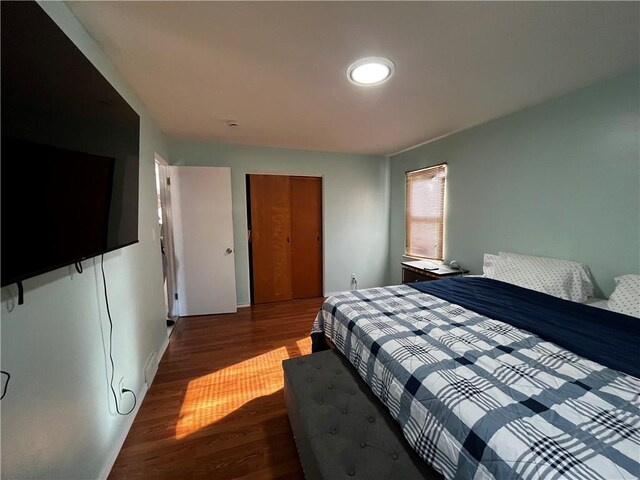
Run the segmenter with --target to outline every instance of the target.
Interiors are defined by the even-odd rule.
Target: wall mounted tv
[[[138,242],[139,116],[36,2],[2,2],[1,14],[1,282],[4,286]]]

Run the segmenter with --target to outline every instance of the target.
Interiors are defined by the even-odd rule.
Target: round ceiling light
[[[394,64],[389,59],[382,57],[367,57],[359,60],[351,64],[347,70],[347,76],[350,82],[362,86],[369,86],[381,84],[388,80],[393,74],[395,70]]]

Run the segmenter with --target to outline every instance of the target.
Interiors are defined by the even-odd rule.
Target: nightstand
[[[416,261],[404,261],[402,264],[402,283],[409,283],[427,281],[439,279],[452,276],[460,276],[469,272],[463,270],[462,273],[459,269],[455,269],[445,265],[436,265],[439,267],[434,270],[424,268],[427,265],[433,266],[434,264],[430,262]]]

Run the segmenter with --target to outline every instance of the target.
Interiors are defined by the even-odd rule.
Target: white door
[[[237,308],[236,300],[231,188],[231,172],[229,167],[172,167],[170,168],[174,221],[174,232],[179,315],[184,316],[235,312]]]

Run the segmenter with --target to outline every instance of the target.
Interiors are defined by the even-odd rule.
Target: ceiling
[[[639,66],[640,2],[126,2],[65,2],[136,92],[164,132],[171,136],[207,139],[240,144],[289,147],[313,150],[387,155],[500,116]],[[382,86],[358,87],[347,81],[346,70],[351,62],[366,56],[386,56],[396,64],[396,75]],[[227,120],[238,120],[239,127],[227,127]]]

